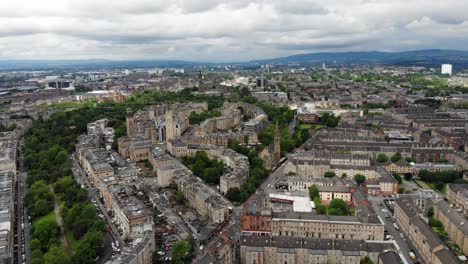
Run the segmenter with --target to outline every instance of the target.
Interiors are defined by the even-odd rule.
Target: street
[[[29,219],[25,205],[25,201],[24,201],[27,190],[26,178],[27,174],[24,170],[22,147],[24,145],[22,137],[18,142],[17,147],[18,152],[17,159],[17,166],[18,166],[16,186],[16,196],[15,203],[17,215],[16,216],[16,224],[17,232],[16,230],[17,238],[16,244],[17,252],[16,256],[17,260],[16,264],[17,263],[30,263],[30,253],[29,244],[31,239],[30,234],[31,227],[30,226]]]
[[[122,249],[124,247],[125,243],[121,237],[119,232],[112,221],[111,217],[108,214],[106,209],[101,202],[96,192],[86,176],[86,174],[76,160],[75,154],[71,155],[72,166],[72,170],[75,178],[79,184],[86,186],[89,192],[88,197],[89,195],[90,199],[95,201],[101,213],[104,215],[105,221],[111,229],[113,238],[119,242],[118,247]]]
[[[287,160],[285,162],[273,172],[269,175],[267,179],[265,179],[258,189],[264,190],[267,193],[271,193],[269,192],[275,191],[275,187],[274,187],[278,180],[279,181],[284,175],[284,164],[286,164]]]
[[[384,198],[381,196],[373,196],[369,195],[368,200],[372,202],[372,206],[376,213],[381,219],[385,223],[385,228],[393,238],[398,245],[399,249],[399,253],[401,257],[405,259],[407,263],[414,263],[409,257],[409,251],[413,248],[408,244],[408,240],[405,235],[405,240],[403,240],[401,236],[402,232],[401,230],[396,230],[393,224],[395,220],[392,213],[387,206],[383,203]],[[386,220],[387,215],[391,216],[390,220]],[[387,212],[383,212],[382,209],[388,210]],[[382,203],[382,206],[379,206],[380,203]]]

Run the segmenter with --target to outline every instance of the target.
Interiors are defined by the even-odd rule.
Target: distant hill
[[[332,52],[301,54],[284,57],[251,61],[251,63],[258,63],[262,64],[269,63],[323,63],[321,62],[329,63],[334,62],[342,64],[350,64],[354,63],[361,64],[394,64],[399,65],[403,64],[420,65],[435,65],[443,63],[449,63],[457,65],[468,65],[468,51],[454,50],[445,50],[434,49],[430,50],[423,50],[399,52],[381,52],[377,51],[361,52]]]
[[[399,52],[381,52],[377,51],[361,52],[332,52],[301,54],[278,58],[255,60],[237,64],[245,64],[290,63],[320,64],[324,62],[328,64],[336,62],[338,64],[380,64],[403,65],[438,66],[443,63],[448,63],[452,64],[456,67],[468,68],[468,51],[454,50],[445,50],[433,49],[431,50],[423,50]],[[166,67],[180,67],[198,65],[221,65],[230,63],[217,63],[195,62],[179,60],[74,60],[0,60],[0,70],[44,70],[61,68],[64,69],[84,69],[89,70],[107,68],[114,69],[137,68]]]
[[[187,65],[201,64],[193,62],[174,60],[127,60],[123,61],[105,60],[0,60],[0,70],[12,70],[19,69],[40,70],[44,70],[58,68],[88,69],[109,68],[117,69],[122,68],[135,68],[139,67],[143,68],[158,67],[181,67]]]

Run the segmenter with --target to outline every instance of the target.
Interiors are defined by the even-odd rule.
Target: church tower
[[[273,159],[274,163],[278,163],[280,159],[281,155],[280,150],[280,132],[278,124],[278,122],[276,122],[276,124],[274,132],[274,148]]]
[[[126,116],[126,129],[128,138],[133,136],[132,133],[134,130],[134,118],[132,113],[130,109],[128,108],[127,107]]]
[[[157,143],[157,138],[155,134],[154,128],[150,128],[150,136],[152,144],[154,147]]]
[[[168,110],[165,115],[166,129],[166,141],[168,141],[176,138],[173,118],[173,112],[172,110]]]

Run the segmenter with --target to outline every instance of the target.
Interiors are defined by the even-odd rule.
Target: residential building
[[[440,200],[438,201],[434,201],[433,206],[434,213],[434,217],[442,222],[444,228],[451,240],[457,244],[465,255],[468,255],[468,223],[465,217],[456,209],[452,207],[444,200]]]
[[[15,230],[14,229],[15,214],[14,205],[14,194],[15,176],[15,172],[6,170],[1,170],[0,173],[0,263],[8,264],[13,263],[14,237]]]
[[[384,240],[384,225],[371,208],[370,208],[367,214],[356,216],[343,216],[321,215],[312,213],[290,212],[272,212],[272,236],[278,236],[305,237],[330,239],[370,240]]]
[[[104,200],[106,207],[111,210],[118,224],[119,229],[121,230],[123,239],[129,239],[132,228],[138,227],[142,227],[153,224],[153,214],[147,207],[134,196],[134,192],[128,185],[117,185],[115,186],[110,186],[101,194]]]
[[[447,187],[447,191],[446,198],[448,199],[449,203],[454,205],[455,209],[460,210],[463,215],[468,216],[468,184],[448,184]]]
[[[432,229],[427,223],[422,212],[415,204],[411,198],[399,198],[395,200],[394,215],[397,223],[400,228],[408,237],[411,243],[415,248],[425,263],[459,263],[459,261],[453,253],[452,254],[446,245]]]
[[[445,74],[452,75],[452,64],[442,64],[441,67],[441,74]]]
[[[260,236],[244,236],[240,237],[240,263],[245,264],[265,264],[269,263],[294,264],[308,264],[312,263],[316,264],[323,263],[337,264],[342,263],[353,263],[358,264],[363,257],[369,256],[373,263],[378,263],[379,256],[383,253],[389,251],[396,251],[396,247],[392,242],[380,241],[346,240],[337,240],[321,238],[301,237],[292,237],[278,236],[267,238]]]

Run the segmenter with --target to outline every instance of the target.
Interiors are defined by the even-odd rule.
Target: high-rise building
[[[441,73],[444,74],[452,75],[452,64],[442,64],[441,69]]]
[[[259,76],[261,77],[257,77],[256,83],[256,87],[259,88],[263,89],[268,87],[268,81],[264,76],[264,75]]]

